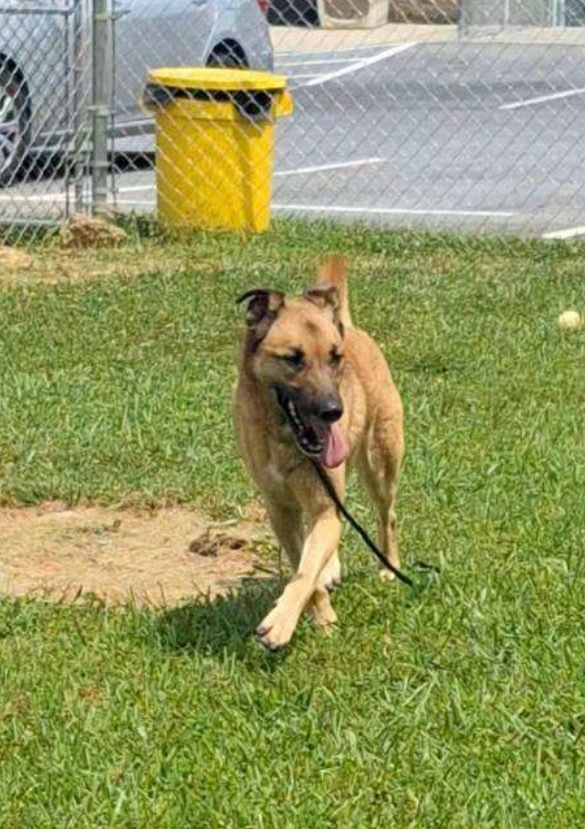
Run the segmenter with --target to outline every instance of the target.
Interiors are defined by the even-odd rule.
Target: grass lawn
[[[403,563],[419,584],[415,591],[379,583],[368,554],[348,531],[343,539],[347,579],[333,600],[342,623],[333,637],[322,637],[303,621],[288,653],[277,658],[263,652],[250,634],[274,595],[274,586],[251,584],[220,603],[156,611],[131,608],[123,612],[9,599],[0,601],[0,827],[33,829],[162,829],[374,827],[441,829],[573,829],[585,825],[585,332],[561,338],[555,324],[560,310],[585,306],[585,246],[401,234],[281,222],[265,237],[201,236],[184,243],[134,239],[121,251],[69,256],[49,248],[35,253],[36,269],[1,284],[0,294],[0,495],[7,505],[54,499],[110,503],[185,501],[220,519],[240,511],[254,496],[234,451],[229,407],[240,315],[233,302],[238,293],[255,284],[299,290],[324,252],[344,252],[351,262],[353,318],[374,335],[388,357],[405,404],[408,449],[399,501]],[[371,525],[372,515],[355,485],[348,496],[358,516]],[[441,566],[441,575],[416,570],[419,558]]]

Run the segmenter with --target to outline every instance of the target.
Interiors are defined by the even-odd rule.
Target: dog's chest
[[[278,441],[265,441],[262,445],[256,444],[253,457],[248,456],[248,468],[256,482],[264,493],[279,500],[286,500],[292,497],[290,489],[290,477],[304,460],[297,449],[293,445],[283,444]]]
[[[286,477],[281,466],[274,461],[270,461],[266,466],[264,470],[265,480],[268,487],[273,490],[281,490],[285,488],[286,482]]]

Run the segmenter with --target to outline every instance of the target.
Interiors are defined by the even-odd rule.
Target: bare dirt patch
[[[242,521],[213,524],[205,521],[197,512],[183,507],[162,508],[152,511],[120,510],[92,506],[70,509],[65,504],[51,503],[39,507],[0,509],[0,595],[40,595],[54,600],[75,601],[89,594],[113,604],[122,604],[131,600],[139,604],[174,606],[186,600],[207,596],[214,597],[233,589],[244,577],[264,577],[276,571],[276,567],[258,552],[259,546],[266,546],[266,523],[252,512]]]
[[[64,282],[73,283],[88,282],[109,277],[131,279],[159,270],[191,271],[196,270],[206,271],[212,274],[219,265],[204,261],[200,262],[194,261],[193,251],[186,245],[164,245],[154,240],[148,240],[138,243],[127,242],[116,247],[74,248],[64,248],[57,243],[47,244],[40,249],[27,252],[8,246],[0,246],[0,285],[12,286],[41,284],[50,285]]]
[[[10,272],[29,269],[32,264],[33,260],[31,256],[26,252],[10,246],[0,245],[0,266],[3,271]]]

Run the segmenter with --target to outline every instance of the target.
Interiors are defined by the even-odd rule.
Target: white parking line
[[[154,208],[156,203],[154,200],[134,199],[116,199],[115,203],[117,207],[118,206],[140,206],[145,207]]]
[[[0,195],[0,203],[4,203],[39,202],[48,202],[52,203],[66,200],[66,194],[57,191],[56,193],[40,194],[30,193],[32,194],[4,194]],[[72,193],[69,197],[73,197]]]
[[[305,60],[289,61],[277,62],[277,71],[282,67],[299,67],[336,64],[349,63],[359,58],[348,57],[346,58],[337,58],[313,60]]]
[[[465,217],[497,217],[508,218],[514,216],[513,212],[477,210],[418,209],[402,208],[363,207],[328,205],[274,204],[272,209],[286,211],[336,213],[384,215],[427,215]]]
[[[479,210],[417,209],[409,208],[363,207],[331,205],[277,204],[272,205],[274,210],[280,211],[341,214],[443,216],[489,218],[509,218],[514,216],[514,212]],[[0,195],[0,201],[17,201],[62,203],[66,197],[63,193],[10,197]],[[337,167],[358,166],[359,164],[380,163],[386,159],[371,158],[334,165],[324,165],[318,168],[302,168],[292,171],[282,171],[280,175],[290,175],[305,172],[310,172]],[[542,238],[557,239],[566,239],[585,234],[585,226],[544,234]],[[136,199],[116,198],[117,205],[154,207],[154,199]],[[121,196],[135,192],[154,190],[156,186],[148,184],[119,188],[116,195]]]
[[[557,231],[548,232],[542,235],[542,239],[557,239],[561,240],[574,238],[585,235],[585,225],[583,226],[578,226]]]
[[[65,201],[67,194],[61,190],[53,193],[31,193],[27,194],[19,193],[5,193],[0,195],[0,203],[8,204],[13,203],[59,203]],[[116,193],[122,194],[136,192],[155,190],[155,183],[117,188]],[[73,192],[68,195],[73,199]]]
[[[410,43],[404,43],[385,50],[369,57],[354,61],[350,65],[332,72],[323,74],[304,84],[299,85],[304,88],[315,86],[360,70],[368,67],[376,63],[401,53],[417,45],[414,41]]]
[[[316,166],[304,167],[290,170],[278,171],[274,173],[275,177],[281,177],[305,174],[341,169],[353,168],[361,166],[383,163],[386,159],[379,157],[373,157],[371,158],[359,159],[351,161],[327,164]]]
[[[580,95],[585,93],[585,88],[577,88],[547,95],[512,103],[505,104],[500,106],[498,110],[512,110],[524,107],[548,102]]]
[[[156,186],[154,181],[151,183],[146,183],[142,185],[138,185],[132,186],[115,188],[117,193],[125,193],[138,192],[146,190],[154,190]]]
[[[362,159],[355,159],[350,161],[303,167],[290,170],[279,170],[274,173],[275,177],[283,177],[309,174],[340,169],[348,169],[384,163],[387,159],[380,157],[370,157]],[[13,203],[49,203],[56,204],[64,202],[67,194],[61,191],[52,193],[27,194],[19,193],[6,193],[0,194],[0,203],[8,204]],[[155,182],[128,186],[116,187],[116,201],[121,204],[145,204],[150,202],[134,201],[117,197],[144,192],[148,193],[152,191],[153,195],[156,188]]]
[[[307,51],[307,52],[297,50],[276,52],[275,60],[278,64],[279,58],[297,58],[301,59],[305,56],[312,57],[316,56],[321,57],[328,55],[336,57],[340,55],[346,55],[358,53],[355,58],[359,58],[360,54],[367,52],[371,52],[379,50],[381,44],[372,43],[360,46],[351,46],[345,49],[336,49]]]

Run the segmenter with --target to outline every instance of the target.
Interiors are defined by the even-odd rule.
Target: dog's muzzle
[[[312,404],[308,412],[289,391],[282,387],[274,387],[276,398],[283,415],[291,430],[297,446],[308,457],[319,460],[326,466],[332,468],[339,465],[346,459],[348,452],[347,443],[337,423],[343,414],[343,408],[338,396],[328,394]]]

